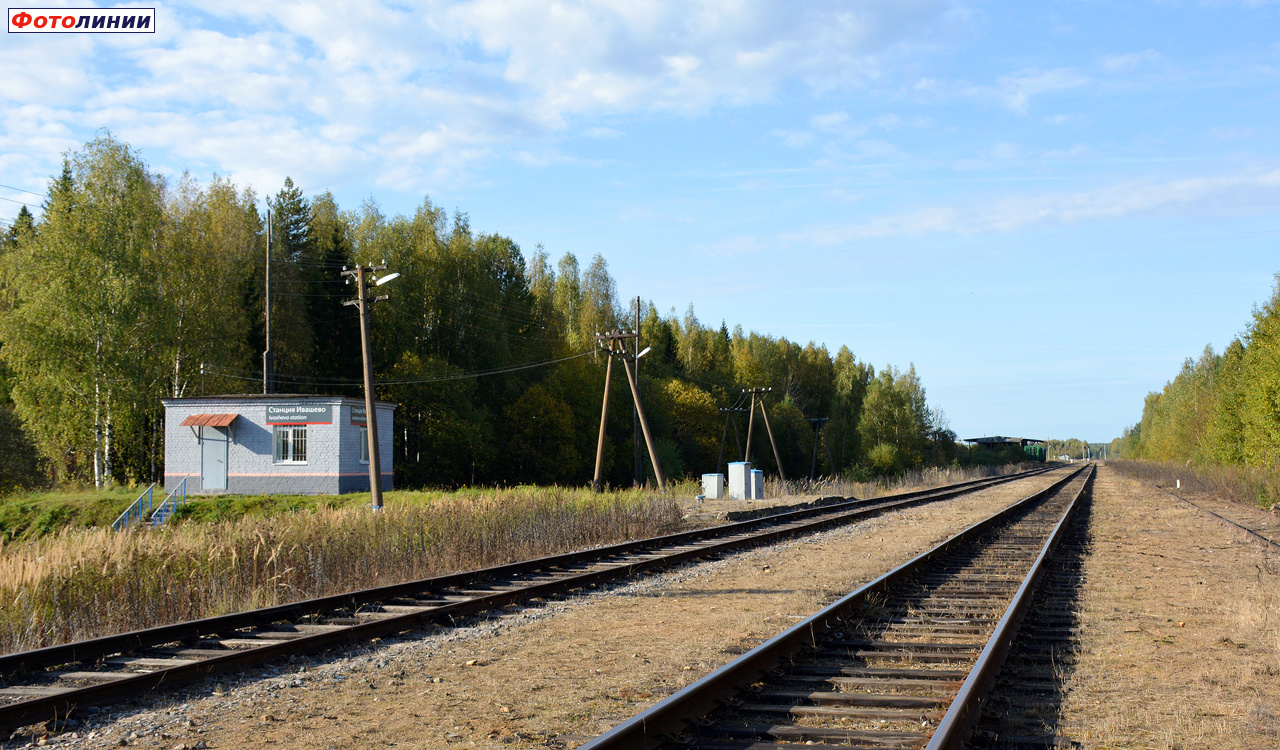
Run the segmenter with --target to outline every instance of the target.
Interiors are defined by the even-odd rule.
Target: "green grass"
[[[100,491],[89,488],[37,492],[21,492],[0,497],[0,538],[7,542],[37,539],[65,528],[88,528],[109,526],[142,492],[142,488],[121,488]],[[158,502],[164,498],[162,494],[156,498]]]
[[[35,540],[65,529],[107,527],[135,500],[144,488],[121,488],[98,491],[90,487],[42,492],[18,492],[0,498],[0,537],[5,543]],[[350,493],[342,495],[222,495],[194,497],[178,511],[170,523],[189,524],[211,524],[250,518],[271,518],[293,513],[368,507],[371,501],[368,493]],[[495,488],[477,487],[454,490],[397,490],[383,493],[386,508],[429,505],[446,501],[471,500],[494,494]],[[500,490],[504,495],[527,498],[541,495],[550,489],[562,494],[569,503],[590,505],[609,497],[609,502],[641,500],[654,494],[643,490],[617,490],[598,496],[585,487],[552,488],[520,486]],[[699,491],[694,483],[686,482],[672,487],[670,492],[678,496],[683,492],[691,496]],[[164,494],[158,487],[153,501],[157,506],[164,500]]]

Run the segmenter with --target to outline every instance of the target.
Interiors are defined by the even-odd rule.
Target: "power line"
[[[552,365],[592,355],[594,351],[581,353],[538,362],[447,375],[416,378],[402,378],[379,379],[374,382],[379,385],[407,385],[454,381],[502,374]],[[297,384],[316,385],[357,385],[364,382],[360,379],[286,375],[276,374],[277,379],[288,380]],[[260,382],[261,376],[249,377],[233,374],[233,372],[249,373],[244,370],[223,370],[216,367],[206,371],[236,379]]]
[[[11,185],[13,184],[0,184],[1,187],[22,193],[28,193],[28,195],[37,196],[44,198],[50,197],[45,195],[45,193],[38,193],[34,191],[25,191],[21,188],[16,188]]]

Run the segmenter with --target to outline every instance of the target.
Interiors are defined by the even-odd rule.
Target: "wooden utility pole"
[[[751,397],[751,415],[748,432],[745,461],[749,461],[754,419],[754,413],[757,395],[761,396],[759,403],[761,412],[770,441],[777,466],[779,476],[785,483],[786,479],[779,452],[767,417],[763,399],[763,394],[771,392],[771,388],[758,388],[743,389],[742,393],[749,393]]]
[[[727,438],[727,434],[731,421],[735,435],[735,442],[737,449],[737,456],[742,457],[742,445],[735,415],[748,410],[741,408],[727,408],[723,407],[718,410],[726,415],[726,419],[716,470],[718,473],[724,462],[724,454]]]
[[[641,448],[639,421],[640,423],[638,401],[637,406],[633,409],[632,418],[633,466],[634,486],[638,487],[644,484],[643,462]],[[640,299],[638,295],[635,299],[634,320],[634,327],[633,331],[636,335],[633,344],[633,365],[635,369],[635,376],[638,381],[639,374],[640,333]]]
[[[603,488],[602,483],[602,467],[611,384],[613,342],[611,339],[608,343],[608,357],[602,407],[602,411],[597,446],[594,476],[592,485],[595,492],[601,492]]]
[[[665,489],[665,479],[660,466],[649,427],[641,403],[638,391],[637,383],[632,371],[631,362],[624,357],[623,362],[628,378],[636,409],[639,416],[641,426],[654,470],[659,489]]]
[[[785,483],[786,479],[779,452],[768,420],[763,398],[759,401],[762,415],[771,444],[780,479]]]
[[[633,399],[636,415],[643,433],[659,489],[665,488],[665,479],[660,466],[653,441],[639,395],[637,382],[632,369],[633,360],[638,360],[645,352],[633,354],[627,350],[624,340],[636,338],[638,334],[615,331],[607,334],[597,334],[597,340],[611,359],[606,371],[606,391],[602,405],[602,417],[597,449],[597,457],[593,485],[596,492],[601,490],[603,447],[607,415],[608,395],[608,384],[611,373],[611,361],[614,356],[622,358]]]
[[[267,214],[267,235],[265,265],[265,288],[264,305],[265,327],[265,349],[263,355],[263,394],[266,395],[274,392],[274,356],[271,343],[271,308],[270,299],[271,239],[272,229],[271,212],[268,207]]]
[[[358,266],[352,270],[343,270],[342,276],[355,276],[358,299],[344,301],[343,305],[357,305],[359,310],[366,412],[366,435],[368,447],[372,505],[373,510],[378,511],[383,507],[377,422],[373,384],[370,331],[370,313],[369,308],[372,303],[388,299],[387,294],[370,298],[368,294],[368,279],[374,272],[384,270],[386,265],[382,264],[374,267]]]

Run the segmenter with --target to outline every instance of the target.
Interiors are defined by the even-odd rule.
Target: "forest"
[[[1110,445],[1112,456],[1167,461],[1190,461],[1202,465],[1237,466],[1274,471],[1280,458],[1280,305],[1280,275],[1270,300],[1256,308],[1245,332],[1230,343],[1220,355],[1207,345],[1198,359],[1187,358],[1176,376],[1160,391],[1150,393],[1144,401],[1141,421],[1128,429]]]
[[[372,199],[352,211],[340,208],[329,192],[309,196],[289,180],[269,199],[272,337],[278,393],[362,395],[358,321],[342,269],[383,262],[401,278],[382,288],[390,299],[371,308],[376,397],[396,403],[395,482],[400,487],[536,483],[584,484],[591,479],[605,370],[595,334],[632,327],[639,306],[641,345],[652,349],[639,363],[639,386],[664,473],[676,478],[715,470],[724,440],[726,460],[737,460],[735,431],[720,408],[745,406],[742,388],[767,387],[768,418],[787,477],[809,476],[820,419],[826,444],[817,450],[819,474],[873,475],[981,459],[958,445],[941,412],[930,407],[915,368],[873,367],[850,352],[700,321],[693,308],[662,313],[652,301],[622,300],[602,255],[583,262],[569,253],[555,261],[541,245],[526,254],[509,237],[473,231],[467,214],[448,213],[425,198],[412,215],[388,217]],[[152,172],[135,150],[107,132],[66,156],[61,173],[51,179],[38,221],[24,206],[0,246],[0,490],[72,482],[106,485],[148,482],[163,474],[163,397],[261,392],[268,226],[254,191],[215,176],[205,185],[189,175],[170,180]],[[632,413],[625,378],[614,377],[604,477],[613,487],[632,484]],[[751,459],[770,474],[779,469],[757,421]],[[737,432],[746,439],[746,413],[737,413]]]

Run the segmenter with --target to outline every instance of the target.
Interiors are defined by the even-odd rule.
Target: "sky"
[[[1221,352],[1274,292],[1280,257],[1280,4],[1275,2],[878,0],[792,3],[739,0],[635,0],[306,3],[221,0],[156,4],[155,34],[6,34],[0,53],[0,217],[10,222],[23,201],[35,208],[62,158],[105,128],[136,148],[155,172],[227,177],[265,197],[290,177],[310,195],[330,190],[345,209],[373,200],[389,215],[412,213],[424,201],[468,215],[473,230],[511,236],[529,256],[539,244],[552,256],[605,257],[623,298],[637,295],[683,317],[691,304],[699,320],[840,348],[875,366],[916,367],[932,403],[962,438],[994,434],[1107,441],[1140,419],[1143,398],[1209,345]]]

